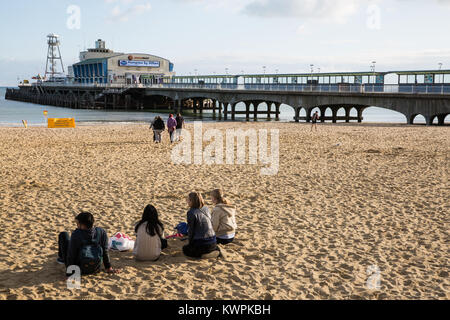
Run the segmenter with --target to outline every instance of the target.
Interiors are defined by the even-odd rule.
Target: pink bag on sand
[[[165,237],[167,238],[165,239],[170,239],[183,238],[184,236],[182,234],[178,233],[175,234],[170,236]]]
[[[128,251],[134,249],[135,241],[133,240],[127,235],[119,232],[109,239],[109,250],[114,250],[122,252]]]

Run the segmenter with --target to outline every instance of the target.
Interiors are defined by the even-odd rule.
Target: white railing
[[[33,84],[39,86],[89,88],[109,89],[109,93],[122,93],[127,90],[139,88],[144,89],[185,89],[208,90],[239,91],[263,91],[294,92],[353,93],[390,94],[394,93],[403,94],[436,94],[445,95],[450,94],[450,84],[438,85],[425,85],[421,84],[415,85],[366,84],[362,85],[348,84],[323,84],[311,85],[281,84],[153,84],[149,85],[139,84],[98,84],[42,83],[40,84]]]

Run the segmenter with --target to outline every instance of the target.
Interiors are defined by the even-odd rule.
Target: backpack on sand
[[[100,238],[101,234],[99,228],[96,228],[95,233],[95,238],[90,240],[86,240],[82,241],[82,246],[79,254],[80,268],[83,275],[94,274],[100,271],[103,260],[103,250],[100,244]]]

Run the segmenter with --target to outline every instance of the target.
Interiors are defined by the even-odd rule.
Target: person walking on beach
[[[176,141],[181,141],[182,135],[182,131],[184,127],[184,118],[180,115],[182,114],[178,113],[176,118],[175,120],[177,121],[176,134]]]
[[[189,243],[183,247],[183,252],[186,256],[194,258],[201,258],[204,254],[208,254],[214,251],[218,251],[216,236],[212,224],[211,216],[208,209],[205,206],[202,196],[197,191],[189,194],[187,201],[190,209],[187,214],[188,228],[188,237]]]
[[[229,204],[228,200],[224,198],[223,190],[217,189],[211,192],[211,201],[215,206],[212,212],[212,222],[213,228],[216,234],[217,242],[219,244],[226,245],[234,241],[237,227],[236,220],[236,208]]]
[[[162,133],[165,129],[165,125],[164,122],[160,116],[158,116],[154,122],[153,126],[156,138],[156,143],[161,143],[162,141]]]
[[[70,237],[66,231],[59,234],[58,243],[59,248],[57,262],[60,264],[64,264],[67,268],[71,266],[79,266],[83,275],[93,274],[98,273],[101,269],[101,265],[103,264],[107,273],[118,273],[121,271],[112,268],[108,252],[108,237],[105,230],[98,227],[94,227],[95,220],[92,214],[88,212],[81,212],[75,219],[77,224],[77,228]],[[73,275],[66,273],[67,277]]]
[[[171,143],[175,142],[175,133],[177,126],[177,122],[174,118],[172,114],[170,114],[167,124],[168,130],[170,137],[170,139]]]
[[[320,119],[319,112],[317,111],[313,114],[312,121],[312,126],[311,130],[312,132],[315,127],[316,131],[318,130],[317,127],[317,123]]]
[[[153,121],[151,123],[150,128],[153,132],[153,141],[156,142],[156,134],[155,123],[157,119],[157,117],[155,117]]]
[[[164,236],[164,225],[160,222],[157,209],[152,205],[148,205],[145,209],[141,220],[135,227],[135,231],[137,236],[133,252],[135,259],[139,261],[154,261],[158,260],[162,252],[167,246],[167,241]]]

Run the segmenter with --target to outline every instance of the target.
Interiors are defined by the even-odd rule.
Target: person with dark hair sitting
[[[64,264],[67,268],[71,266],[79,266],[83,275],[92,274],[99,272],[103,263],[107,273],[116,273],[121,272],[112,268],[108,252],[108,237],[105,230],[98,227],[94,227],[95,218],[90,212],[81,212],[75,219],[77,224],[77,228],[69,238],[68,232],[62,232],[59,236],[59,246],[57,263]]]
[[[216,236],[212,224],[211,216],[209,210],[205,205],[201,194],[195,192],[188,195],[187,201],[190,208],[187,214],[188,236],[189,244],[183,247],[183,252],[186,256],[196,258],[201,258],[202,256],[218,250]]]
[[[152,205],[148,205],[145,209],[141,220],[135,227],[135,232],[137,236],[133,253],[134,256],[137,261],[156,261],[160,258],[161,253],[167,246],[167,241],[164,236],[164,225],[160,222],[157,209]]]

